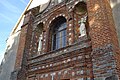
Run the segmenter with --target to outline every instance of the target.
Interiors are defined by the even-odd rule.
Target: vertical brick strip
[[[112,43],[114,45],[118,46],[118,42],[115,28],[114,23],[112,16],[112,14],[110,6],[108,6],[108,2],[105,0],[89,0],[88,2],[87,0],[88,15],[89,18],[90,32],[91,37],[93,46],[92,47],[94,48],[102,46],[106,44]]]
[[[115,53],[115,48],[119,47],[118,46],[118,40],[116,32],[114,23],[112,13],[112,9],[111,11],[110,5],[108,0],[88,0],[87,3],[88,15],[90,30],[90,35],[92,43],[93,55],[92,53],[93,59],[93,70],[95,79],[97,77],[108,77],[113,75],[116,74],[115,70],[111,68],[116,68],[115,65],[116,65],[114,56],[116,52]],[[113,63],[112,65],[109,65],[109,67],[105,64],[110,64]],[[101,67],[106,66],[103,68]],[[103,62],[104,60],[104,64]]]
[[[30,14],[28,13],[30,18],[29,19],[27,23],[22,26],[21,32],[20,36],[19,45],[16,58],[15,68],[11,75],[11,80],[26,80],[27,70],[27,61],[30,47],[32,32],[32,23],[33,17],[32,19],[32,14]]]
[[[74,15],[73,11],[68,13],[69,15],[69,19],[67,23],[67,45],[69,45],[73,44],[75,40],[74,27],[75,27],[74,24]]]

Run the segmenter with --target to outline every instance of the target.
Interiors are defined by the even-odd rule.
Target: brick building
[[[113,15],[109,0],[50,0],[46,3],[28,10],[24,14],[25,16],[23,24],[21,27],[21,31],[19,40],[19,44],[18,49],[16,55],[16,60],[14,68],[14,70],[11,75],[11,80],[119,80],[120,76],[120,61],[119,57],[120,57],[119,43],[118,39],[117,34],[119,35],[116,30],[114,22]]]

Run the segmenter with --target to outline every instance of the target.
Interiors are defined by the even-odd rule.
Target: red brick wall
[[[107,0],[91,0],[87,1],[88,19],[89,24],[88,28],[90,29],[88,33],[90,33],[90,37],[92,42],[92,54],[91,51],[89,51],[87,52],[87,48],[85,51],[86,51],[82,57],[86,59],[84,55],[89,52],[90,60],[90,70],[91,74],[87,77],[93,78],[93,73],[94,69],[92,72],[92,66],[96,66],[99,67],[103,66],[99,63],[102,62],[103,60],[107,63],[102,64],[104,65],[108,63],[107,59],[112,59],[114,60],[110,62],[115,62],[117,59],[117,68],[119,73],[119,55],[118,42],[115,28],[112,16],[112,14],[110,6]],[[73,44],[75,42],[75,38],[74,27],[79,25],[78,24],[74,24],[75,20],[74,19],[74,8],[75,4],[71,4],[69,5],[64,5],[60,7],[58,6],[53,9],[47,13],[44,13],[43,16],[44,18],[42,19],[39,17],[43,23],[44,23],[43,40],[43,44],[45,44],[42,49],[44,53],[48,53],[50,51],[51,45],[50,33],[51,33],[50,29],[50,25],[53,20],[58,17],[61,16],[65,17],[67,21],[67,42],[68,40],[67,45]],[[32,28],[34,27],[32,23],[31,21],[30,24],[27,25],[22,27],[19,46],[17,56],[15,69],[21,67],[21,64],[27,64],[27,59],[25,62],[24,59],[28,57],[22,57],[26,55],[26,53],[31,54],[29,55],[36,54],[37,52],[37,47],[38,45],[39,33],[35,31],[34,30],[33,41],[31,41],[33,30]],[[71,73],[70,75],[65,74],[67,75],[62,74],[61,78],[73,78],[75,77],[71,77],[72,73],[72,71],[69,73]],[[106,72],[103,70],[99,69],[95,72],[98,73],[103,74]],[[70,56],[73,56],[81,53],[77,52],[76,52],[75,51],[68,54],[76,53],[73,55]],[[43,78],[43,80],[50,80],[51,76],[47,77],[49,78]],[[111,55],[110,55],[106,58],[104,55],[105,53],[108,54],[113,54]],[[35,72],[38,75],[34,76],[37,77],[42,70]],[[111,69],[112,65],[104,69],[108,70]],[[83,63],[85,69],[86,69],[87,63]],[[99,62],[99,58],[102,58],[102,60],[100,61]],[[74,66],[76,65],[71,63],[72,65],[69,66]],[[75,68],[74,67],[73,71],[76,72]],[[56,80],[58,77],[59,76],[55,76]],[[43,56],[44,58],[44,55],[48,55],[49,54],[44,54]],[[93,63],[91,63],[91,60],[93,60]],[[83,77],[86,77],[86,75],[83,75]],[[48,71],[46,70],[48,69],[44,70],[43,71]],[[56,69],[58,68],[60,67],[56,67]],[[29,73],[27,74],[31,74],[33,73]],[[43,62],[46,64],[48,63]],[[79,39],[82,40],[82,39],[83,38]],[[94,76],[94,77],[98,77],[96,76]],[[90,46],[89,48],[91,49]],[[56,58],[52,59],[53,60]],[[40,66],[42,65],[37,65]],[[29,58],[31,58],[30,56]],[[81,64],[80,62],[79,64]],[[32,64],[31,66],[33,66]],[[42,72],[44,73],[46,72]],[[38,20],[39,22],[39,19]],[[77,62],[76,63],[77,65]]]
[[[119,59],[117,58],[120,58],[119,53],[118,44],[118,40],[116,32],[114,23],[112,13],[112,11],[108,0],[89,0],[88,2],[87,0],[88,15],[90,30],[90,35],[92,43],[93,52],[92,57],[93,55],[93,66],[99,66],[99,68],[95,68],[99,70],[95,70],[93,69],[96,75],[94,75],[94,77],[98,77],[96,76],[99,75],[100,78],[102,75],[108,73],[105,71],[109,71],[111,70],[112,75],[116,74],[116,69],[114,72],[113,65],[115,65],[114,68],[118,68],[116,66],[116,64],[120,66],[118,63],[119,63]],[[112,63],[110,62],[115,63],[110,66],[103,69],[101,67],[105,65],[105,64],[106,63],[107,64],[108,64]],[[106,57],[105,54],[108,55],[109,61],[107,58],[103,58]],[[103,64],[101,64],[102,62],[103,60],[105,63]],[[115,54],[118,53],[117,55]],[[117,59],[117,63],[116,61]],[[113,69],[113,73],[112,71]],[[97,74],[98,72],[99,74]],[[112,55],[109,55],[110,54]]]
[[[88,16],[90,28],[90,34],[92,42],[92,47],[95,48],[106,45],[107,44],[112,44],[118,47],[118,39],[117,37],[115,28],[114,23],[112,16],[112,14],[110,6],[108,2],[106,1],[108,0],[90,0],[87,2],[88,12]]]

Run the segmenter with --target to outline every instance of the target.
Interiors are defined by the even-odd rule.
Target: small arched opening
[[[38,40],[38,51],[40,54],[42,50],[43,38],[43,23],[39,23],[37,26],[37,28],[36,28],[38,33],[37,33],[39,37]]]

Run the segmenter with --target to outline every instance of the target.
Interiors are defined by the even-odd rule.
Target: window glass
[[[52,37],[53,35],[53,40],[52,38],[53,42],[52,40],[53,46],[53,50],[61,48],[66,46],[66,22],[59,22],[61,23],[57,23],[54,27],[53,33]]]

